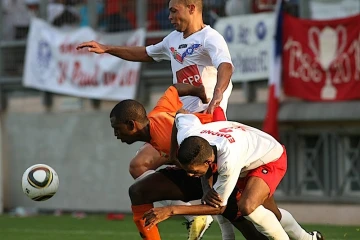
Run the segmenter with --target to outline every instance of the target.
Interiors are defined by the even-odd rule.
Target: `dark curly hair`
[[[192,164],[200,164],[205,162],[211,155],[213,150],[211,146],[208,141],[201,137],[197,136],[191,136],[185,139],[184,139],[180,146],[178,150],[178,159],[181,164],[185,166]]]

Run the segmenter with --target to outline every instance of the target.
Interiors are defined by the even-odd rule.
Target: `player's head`
[[[214,162],[215,158],[214,152],[211,146],[208,141],[201,137],[195,136],[191,136],[185,139],[184,139],[180,146],[178,150],[178,159],[183,169],[187,172],[189,176],[200,177],[206,174],[209,168],[210,164]]]
[[[127,144],[131,144],[137,141],[143,141],[140,137],[141,131],[148,122],[148,117],[147,119],[146,111],[142,104],[134,100],[123,100],[117,104],[111,111],[110,116],[111,125],[114,130],[114,135],[123,142],[126,142]]]
[[[170,0],[169,3],[169,9],[170,13],[169,15],[169,19],[171,23],[177,31],[182,32],[186,31],[189,27],[189,25],[197,21],[197,20],[201,20],[202,21],[203,0]]]

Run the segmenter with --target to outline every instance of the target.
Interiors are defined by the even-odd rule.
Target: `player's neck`
[[[150,124],[147,124],[147,126],[146,124],[142,130],[142,141],[147,142],[145,143],[150,143],[151,139],[150,130]]]
[[[207,26],[202,22],[204,21],[199,21],[199,22],[188,27],[188,29],[183,32],[183,37],[184,39],[190,36],[195,33],[200,31]]]

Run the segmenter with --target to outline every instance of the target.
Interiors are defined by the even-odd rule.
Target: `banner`
[[[217,21],[214,27],[221,35],[223,35],[228,45],[235,68],[232,78],[232,82],[239,82],[268,79],[269,73],[269,62],[272,55],[272,44],[274,31],[275,19],[274,13],[261,13],[255,14],[221,18]]]
[[[284,15],[283,38],[283,70],[284,92],[288,95],[314,101],[333,101],[360,98],[360,15],[348,18],[328,21],[303,20],[295,18],[289,15]]]
[[[322,19],[323,20],[328,19],[326,20],[332,19],[350,17],[348,16],[360,14],[360,1],[358,0],[343,0],[331,1],[317,0],[316,0],[309,1],[311,15],[311,19],[315,19],[318,20]]]
[[[81,28],[71,31],[67,31],[52,27],[52,26],[40,19],[33,19],[31,25],[28,37],[27,44],[23,81],[23,86],[51,92],[88,98],[114,100],[133,99],[136,94],[137,85],[141,63],[125,61],[119,58],[106,54],[97,54],[88,52],[87,49],[76,50],[76,46],[82,42],[93,40],[106,44],[133,46],[143,46],[145,41],[145,31],[141,29],[131,32],[126,33],[108,34],[97,33],[90,28]]]

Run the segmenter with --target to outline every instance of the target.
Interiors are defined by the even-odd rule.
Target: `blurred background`
[[[81,77],[79,72],[66,75],[64,80],[78,77],[81,84],[69,83],[66,89],[57,91],[56,86],[40,85],[42,81],[57,82],[63,65],[78,58],[83,61],[82,72],[93,74],[96,64],[90,61],[101,58],[97,56],[75,53],[74,48],[79,42],[94,40],[119,45],[132,38],[137,30],[142,29],[144,33],[143,38],[138,44],[147,45],[156,43],[173,30],[168,19],[168,0],[2,0],[0,6],[0,162],[0,212],[8,212],[19,206],[52,211],[56,210],[96,212],[131,212],[127,188],[134,182],[128,172],[129,162],[141,144],[127,145],[115,139],[109,120],[109,112],[118,101],[125,98],[121,91],[142,102],[149,111],[167,87],[173,83],[169,62],[151,63],[130,66],[123,63],[120,75],[128,69],[134,69],[134,81],[128,84],[121,82],[121,87],[119,94],[96,93],[96,77]],[[282,62],[283,68],[288,72],[282,81],[300,78],[302,83],[314,83],[302,89],[286,81],[278,96],[280,102],[277,117],[281,142],[286,146],[288,154],[288,171],[275,196],[280,205],[292,212],[299,221],[315,223],[360,224],[360,100],[360,43],[359,18],[353,18],[360,14],[360,0],[285,0],[283,11],[296,18],[326,22],[313,26],[319,29],[313,45],[303,46],[301,51],[294,45],[289,47],[288,62]],[[234,88],[227,112],[229,119],[262,128],[267,111],[269,95],[269,80],[274,53],[273,44],[276,27],[275,0],[204,0],[204,21],[219,31],[228,42],[236,70],[233,77]],[[37,163],[47,163],[56,170],[60,178],[60,185],[57,195],[45,202],[33,202],[22,193],[21,177],[26,168]],[[308,73],[320,69],[334,71],[331,80],[335,90],[345,89],[342,95],[320,97],[313,89],[325,85],[325,78],[320,80],[317,75]],[[58,53],[45,50],[53,45],[62,46],[61,62],[49,71],[41,70],[40,66],[46,66],[46,56],[53,59]],[[344,65],[324,66],[326,56],[333,64],[337,58],[345,59]],[[42,48],[36,49],[35,39],[43,37],[49,40]],[[308,36],[308,31],[294,25],[294,29],[304,36]],[[307,62],[309,56],[320,62],[317,66]],[[104,76],[114,71],[101,66]],[[322,31],[328,20],[332,30]],[[107,56],[106,60],[116,65],[115,58]],[[308,44],[310,38],[297,40],[302,44]],[[291,29],[283,30],[283,41]],[[41,19],[35,27],[31,26],[35,19]],[[79,89],[81,85],[90,86],[95,88]],[[346,30],[335,30],[338,26],[345,26]],[[292,69],[291,61],[295,61],[296,70]],[[306,22],[308,30],[314,22]],[[31,61],[31,54],[35,54],[36,61]],[[310,48],[313,52],[302,58]],[[344,21],[336,22],[340,19],[349,19],[350,23]],[[334,36],[340,40],[333,41]],[[68,45],[60,45],[67,41]],[[339,50],[343,45],[345,50]]]

